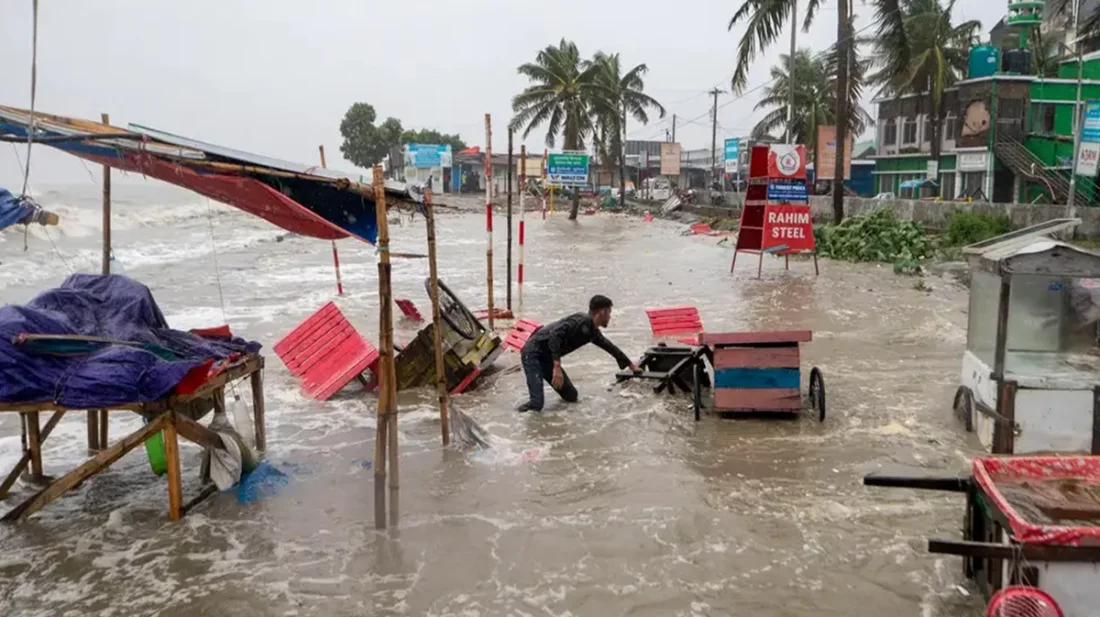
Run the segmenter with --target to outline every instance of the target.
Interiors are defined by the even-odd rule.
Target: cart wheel
[[[974,432],[974,413],[973,396],[971,390],[965,386],[960,386],[957,390],[954,400],[953,407],[956,416],[963,424],[967,432]]]
[[[462,301],[458,299],[442,280],[438,280],[440,312],[442,318],[454,331],[467,340],[475,340],[484,329],[477,317],[468,309]],[[431,293],[430,278],[425,280],[425,287],[430,298]]]
[[[810,372],[809,391],[809,396],[811,408],[817,413],[820,422],[824,421],[826,414],[826,395],[822,372],[819,368],[813,367]]]

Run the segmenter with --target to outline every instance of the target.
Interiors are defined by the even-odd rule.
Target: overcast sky
[[[40,0],[37,108],[46,112],[92,119],[107,111],[117,127],[132,122],[239,149],[306,163],[317,161],[317,146],[324,143],[331,167],[352,171],[354,167],[339,156],[339,123],[348,106],[360,100],[374,105],[381,119],[394,115],[407,127],[457,132],[471,145],[484,143],[483,113],[493,114],[495,151],[505,152],[511,97],[526,85],[515,69],[542,48],[564,37],[574,41],[586,56],[598,51],[620,52],[626,65],[648,64],[647,91],[667,107],[669,117],[646,126],[631,122],[628,139],[663,139],[674,112],[678,116],[677,139],[687,148],[710,147],[709,89],[717,85],[727,91],[742,25],[729,32],[726,25],[740,1],[694,0],[675,2],[667,0],[518,2],[502,0],[425,0],[419,3],[354,0]],[[0,104],[29,107],[30,98],[32,0],[0,0]],[[86,170],[74,159],[43,147],[35,152],[31,184],[90,181]],[[729,94],[719,95],[718,139],[746,135],[763,112],[754,112],[755,92],[736,100]],[[801,34],[799,46],[821,51],[836,39],[835,1],[829,0],[809,34]],[[957,0],[956,19],[980,19],[988,30],[1005,11],[1003,0]],[[15,190],[21,175],[14,149],[0,144],[0,185]],[[769,80],[769,68],[787,47],[785,40],[762,56],[750,70],[750,89]],[[858,28],[871,24],[873,10],[857,1]],[[527,148],[542,151],[545,132],[527,137]]]

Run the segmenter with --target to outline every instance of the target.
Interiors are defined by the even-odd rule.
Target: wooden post
[[[512,207],[512,199],[513,161],[513,131],[509,127],[508,134],[508,151],[507,194],[507,258],[506,262],[507,282],[506,304],[508,312],[512,311]]]
[[[10,489],[17,480],[20,475],[30,462],[31,456],[26,439],[24,434],[23,453],[21,458],[0,485],[0,500],[6,499]],[[64,411],[57,411],[49,419],[40,433],[39,442],[44,442],[57,424],[64,415]],[[24,419],[21,414],[21,421]],[[25,430],[26,424],[23,424]]]
[[[167,473],[169,508],[169,519],[177,522],[182,516],[182,480],[179,451],[178,436],[173,415],[169,412],[165,414],[168,418],[163,431],[164,448],[167,466]]]
[[[98,410],[99,417],[98,420],[99,436],[98,442],[100,450],[108,446],[109,440],[109,411],[106,409]]]
[[[334,239],[331,243],[335,273],[336,277],[338,295],[343,297],[343,291],[337,246]],[[323,145],[319,145],[319,150],[321,165],[321,167],[327,169],[327,164]]]
[[[486,137],[485,160],[486,195],[487,265],[488,322],[490,332],[494,327],[493,256],[493,234],[492,187],[492,144],[491,118],[490,114],[485,114],[485,133]]]
[[[110,266],[112,249],[111,210],[111,172],[109,166],[103,165],[102,170],[102,239],[101,272],[104,276],[110,274]],[[107,415],[105,410],[88,410],[87,415],[88,451],[98,451],[107,446]],[[109,114],[101,113],[101,120],[103,124],[110,124]]]
[[[519,299],[520,306],[522,307],[523,297],[524,267],[525,225],[526,169],[526,149],[525,145],[521,145],[520,152],[521,159],[520,164],[520,175],[519,188],[520,198],[519,202],[520,216],[518,227],[518,260],[517,279]]]
[[[391,274],[391,263],[389,249],[388,215],[385,199],[382,167],[376,164],[373,169],[373,183],[378,227],[380,322],[379,343],[380,356],[379,365],[379,391],[375,459],[375,510],[376,528],[386,528],[386,502],[385,487],[387,475],[387,451],[391,448],[396,451],[396,379],[394,361]],[[398,479],[397,454],[389,451],[390,473],[390,487],[396,492]]]
[[[1015,415],[1014,410],[1015,384],[1007,381],[1005,371],[1011,290],[1011,275],[1002,274],[998,302],[998,312],[996,332],[994,364],[992,377],[997,387],[996,413],[1002,418],[1006,418],[1014,424]],[[992,454],[1012,454],[1014,447],[1014,425],[1005,426],[1003,422],[996,421],[994,427]]]
[[[450,440],[448,402],[443,345],[442,340],[442,324],[439,299],[438,284],[437,254],[436,247],[434,211],[430,186],[425,192],[424,202],[426,217],[429,269],[429,292],[432,305],[433,336],[436,370],[437,390],[439,403],[443,446],[449,446]]]
[[[265,409],[264,404],[263,381],[262,367],[253,372],[250,378],[253,402],[254,428],[255,432],[256,446],[259,451],[266,451]]]
[[[96,474],[151,437],[165,428],[169,415],[165,412],[139,430],[117,442],[80,466],[54,482],[26,501],[6,513],[0,520],[13,521],[22,519],[36,512],[88,478]]]
[[[36,480],[42,479],[43,474],[43,470],[41,450],[40,421],[38,412],[28,412],[23,416],[27,427],[28,441],[28,453],[30,454],[31,470],[32,477]]]

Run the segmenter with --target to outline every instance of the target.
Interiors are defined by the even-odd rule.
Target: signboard
[[[527,178],[541,178],[543,174],[543,160],[541,156],[529,156],[526,159],[525,173]],[[521,174],[523,159],[517,156],[514,161],[515,169],[514,174],[517,179]]]
[[[736,138],[725,139],[724,146],[724,151],[725,171],[728,173],[739,173],[739,152],[740,140]]]
[[[820,150],[818,160],[819,170],[815,170],[815,178],[820,180],[829,179],[834,179],[836,174],[836,152],[837,148],[836,125],[818,126],[817,143]],[[844,176],[846,180],[851,178],[851,159],[853,147],[852,136],[848,136],[845,154]]]
[[[661,175],[672,175],[676,176],[680,175],[681,147],[679,143],[661,143],[661,160],[660,171]]]
[[[766,252],[787,253],[814,252],[815,248],[815,242],[813,233],[811,207],[807,205],[768,205],[765,210],[765,214],[762,244],[761,249]]]
[[[784,145],[772,144],[770,148],[768,163],[768,177],[775,179],[793,179],[806,180],[806,154],[805,147],[801,145]]]
[[[1081,141],[1089,143],[1100,143],[1100,101],[1094,100],[1086,101],[1085,108],[1085,116],[1082,130]]]
[[[1096,177],[1100,164],[1100,143],[1087,143],[1082,141],[1079,146],[1077,162],[1075,170],[1076,174],[1089,177]]]
[[[808,189],[805,181],[800,181],[786,182],[781,181],[777,182],[769,182],[767,188],[767,199],[773,201],[782,201],[806,203],[808,200]]]
[[[933,180],[938,181],[939,167],[938,161],[928,160],[926,166],[926,178]]]
[[[405,159],[405,167],[409,167],[423,169],[452,167],[452,153],[450,145],[427,144],[406,144],[404,153]]]
[[[584,152],[563,152],[561,153],[549,153],[547,159],[547,178],[550,183],[562,186],[581,186],[588,183],[589,165],[589,154]]]
[[[984,172],[988,171],[988,152],[963,152],[958,154],[958,168],[960,172]]]

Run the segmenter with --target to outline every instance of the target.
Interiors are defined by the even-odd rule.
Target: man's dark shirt
[[[535,332],[525,346],[525,351],[548,354],[552,361],[556,361],[586,344],[591,343],[604,350],[615,358],[620,368],[628,367],[632,362],[621,350],[603,336],[590,315],[583,313],[577,313],[545,326]]]

